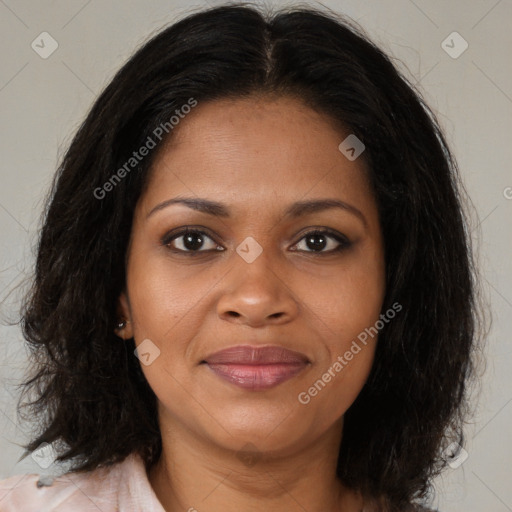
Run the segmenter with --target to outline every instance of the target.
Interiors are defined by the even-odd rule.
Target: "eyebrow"
[[[335,208],[341,209],[350,213],[358,217],[367,228],[367,222],[365,217],[359,209],[352,205],[343,201],[336,199],[327,198],[305,201],[294,202],[285,212],[285,216],[289,218],[297,218],[301,216]],[[160,211],[174,204],[182,204],[192,209],[209,215],[226,218],[232,217],[228,207],[221,203],[203,198],[185,197],[177,197],[158,204],[148,213],[147,218]]]

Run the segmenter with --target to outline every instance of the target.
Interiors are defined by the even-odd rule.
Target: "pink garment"
[[[78,474],[67,473],[56,478],[50,486],[42,485],[46,478],[42,478],[38,488],[39,475],[35,474],[13,476],[0,482],[0,512],[166,512],[155,494],[147,477],[143,461],[139,455],[133,453],[123,461],[106,468],[101,468],[85,473]]]

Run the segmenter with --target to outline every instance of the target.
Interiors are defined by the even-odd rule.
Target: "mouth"
[[[256,347],[246,345],[232,347],[213,354],[207,357],[202,363],[208,366],[216,375],[230,383],[239,387],[256,391],[271,388],[294,377],[309,366],[310,362],[304,354],[286,349],[278,346]]]

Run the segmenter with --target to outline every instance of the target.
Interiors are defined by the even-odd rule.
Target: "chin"
[[[285,455],[292,452],[299,446],[304,446],[308,436],[314,432],[316,420],[304,414],[298,406],[292,409],[281,404],[271,404],[267,402],[259,407],[252,404],[243,407],[226,407],[223,411],[222,416],[215,415],[216,419],[222,417],[221,426],[212,430],[212,421],[203,426],[206,434],[219,445],[232,450],[238,451],[246,444],[253,445],[254,449],[261,451]]]

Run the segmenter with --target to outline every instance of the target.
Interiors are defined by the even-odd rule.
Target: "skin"
[[[374,360],[376,337],[306,405],[299,403],[298,394],[308,390],[350,345],[356,336],[379,319],[385,290],[384,248],[376,204],[367,180],[367,171],[362,156],[350,162],[337,148],[347,134],[325,117],[293,98],[252,97],[199,104],[175,127],[170,140],[158,153],[147,188],[136,207],[128,254],[126,290],[119,298],[120,314],[130,322],[118,334],[126,339],[134,336],[137,346],[147,338],[160,350],[160,356],[141,368],[158,399],[163,455],[147,476],[166,511],[191,510],[214,512],[232,510],[261,511],[360,511],[364,502],[360,496],[344,487],[334,474],[342,435],[343,416],[362,389]],[[306,354],[311,363],[296,376],[266,391],[241,389],[216,376],[202,361],[213,352],[239,344],[278,345]],[[360,211],[361,217],[345,209],[331,208],[288,219],[283,213],[293,202],[323,198],[342,200]],[[160,203],[179,196],[198,197],[221,202],[231,211],[231,217],[217,217],[176,203],[149,214]],[[328,235],[323,246],[316,246],[304,236],[315,228],[329,228],[347,237],[352,244],[339,252],[331,251],[341,244]],[[166,245],[161,240],[169,231],[186,226],[209,231],[187,246],[183,235]],[[250,264],[235,251],[248,236],[256,240],[264,251]],[[249,464],[240,451],[248,442],[257,455]]]

